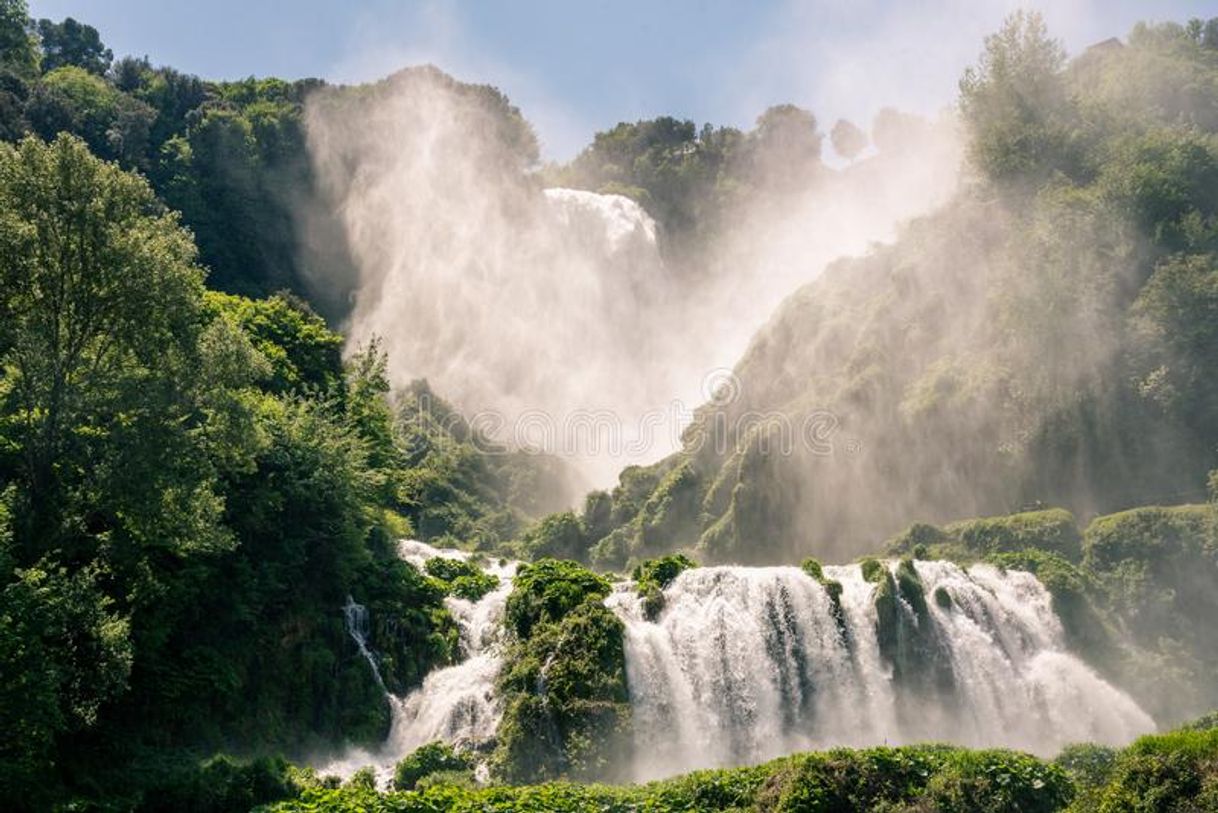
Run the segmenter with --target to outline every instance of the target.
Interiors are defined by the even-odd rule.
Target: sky
[[[619,122],[664,115],[747,128],[768,105],[790,102],[812,110],[826,129],[838,118],[848,118],[865,127],[883,105],[930,115],[953,102],[960,73],[978,57],[983,41],[1015,7],[1038,8],[1072,55],[1100,40],[1125,35],[1138,19],[1175,20],[1218,16],[1218,0],[1059,0],[1037,4],[1012,0],[581,0],[29,0],[31,16],[58,20],[68,15],[95,26],[116,56],[135,54],[210,79],[235,79],[249,76],[318,77],[340,84],[374,80],[405,66],[431,62],[461,80],[492,84],[502,89],[535,125],[546,159],[568,160],[599,131]]]

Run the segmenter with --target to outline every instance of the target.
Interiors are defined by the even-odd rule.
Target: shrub
[[[1081,537],[1073,514],[1063,509],[1047,509],[1002,516],[967,520],[946,526],[944,533],[949,537],[960,542],[969,551],[979,556],[996,553],[1021,551],[1033,548],[1055,553],[1072,562],[1078,562],[1081,556]]]
[[[235,810],[248,810],[256,806],[294,797],[301,791],[300,774],[281,758],[262,758],[249,761],[240,761],[225,755],[216,755],[185,771],[171,771],[169,782],[152,782],[143,802],[137,807],[142,810],[172,810],[187,813],[228,813]]]
[[[459,772],[468,770],[470,766],[468,761],[447,743],[436,741],[419,747],[396,764],[392,786],[398,790],[413,790],[424,777],[443,772]]]
[[[520,638],[527,639],[535,626],[541,623],[557,621],[587,600],[599,601],[609,594],[611,586],[607,580],[574,562],[544,559],[535,563],[521,566],[514,579],[512,592],[507,601],[505,616],[508,626]]]
[[[438,556],[430,559],[425,563],[425,569],[429,575],[441,582],[445,591],[450,594],[471,601],[477,601],[500,585],[498,577],[484,572],[472,563],[466,560]]]
[[[634,568],[631,578],[636,581],[638,594],[643,598],[644,616],[650,620],[658,616],[664,606],[664,597],[663,590],[683,571],[697,566],[696,562],[681,553],[654,559],[646,560]]]

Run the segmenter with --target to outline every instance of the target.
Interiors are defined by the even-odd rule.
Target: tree
[[[1063,135],[1056,117],[1065,100],[1062,72],[1065,61],[1065,52],[1060,42],[1049,37],[1040,13],[1018,11],[1007,17],[1000,31],[986,37],[984,50],[978,64],[967,69],[960,83],[960,108],[972,132],[971,156],[981,169],[996,178],[1012,178],[1022,174],[1040,174],[1052,168],[1060,157]]]
[[[4,327],[0,337],[4,440],[19,449],[16,479],[20,486],[17,528],[28,562],[69,539],[122,527],[134,537],[167,547],[215,542],[204,517],[218,508],[205,497],[207,467],[194,460],[193,406],[186,397],[198,377],[203,273],[195,263],[195,248],[175,216],[164,212],[146,182],[92,156],[81,140],[63,134],[48,145],[30,136],[15,147],[0,147],[0,311]],[[108,506],[92,504],[98,488],[108,493]]]
[[[33,78],[38,70],[38,55],[36,42],[28,30],[29,20],[27,3],[23,0],[0,0],[0,70],[7,71],[27,79]]]
[[[791,159],[819,159],[822,139],[815,116],[810,112],[789,103],[770,107],[757,118],[754,137],[765,149]]]
[[[120,160],[126,166],[141,167],[146,154],[151,126],[156,117],[155,111],[146,104],[118,90],[99,76],[75,66],[65,66],[46,74],[41,82],[36,85],[26,108],[26,115],[34,131],[49,141],[63,131],[84,138],[91,150],[102,157]]]
[[[857,156],[868,144],[867,136],[859,127],[844,119],[839,119],[832,128],[830,138],[834,149],[837,154],[849,161],[853,161]]]
[[[35,27],[41,42],[43,71],[49,71],[67,65],[76,66],[98,75],[104,75],[110,67],[113,57],[112,51],[102,43],[98,30],[69,17],[59,23],[40,18]]]
[[[762,187],[792,191],[803,188],[819,166],[823,139],[817,128],[816,117],[810,112],[789,103],[769,108],[758,117],[755,130],[749,134],[751,165],[756,179]]]

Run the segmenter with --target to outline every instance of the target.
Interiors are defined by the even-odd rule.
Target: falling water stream
[[[905,600],[897,599],[898,631],[910,645],[887,651],[875,599],[877,586],[865,580],[858,565],[825,568],[825,577],[843,585],[837,605],[819,582],[795,567],[701,567],[683,572],[666,588],[664,609],[650,621],[631,583],[621,583],[606,602],[624,623],[626,668],[633,714],[633,777],[641,781],[700,768],[753,763],[800,750],[938,740],[973,746],[1009,747],[1049,755],[1071,742],[1123,743],[1154,728],[1154,722],[1124,693],[1105,681],[1066,648],[1064,632],[1047,591],[1032,574],[977,565],[967,569],[945,562],[919,561],[914,565],[928,601],[920,613]],[[378,752],[356,752],[324,769],[344,773],[372,763],[385,776],[396,761],[420,745],[438,739],[474,749],[492,743],[501,712],[493,687],[502,662],[501,622],[515,564],[489,568],[501,579],[499,587],[476,603],[450,597],[447,602],[460,627],[464,660],[430,674],[419,688],[402,698],[389,695],[393,716],[390,736]],[[414,542],[402,542],[401,556],[419,565],[432,556],[465,556]],[[376,659],[362,642],[367,620],[348,603],[348,629],[373,667]]]

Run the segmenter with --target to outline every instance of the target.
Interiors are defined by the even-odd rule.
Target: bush
[[[499,586],[499,577],[484,572],[467,560],[437,556],[426,561],[425,569],[429,575],[441,582],[445,591],[451,595],[471,601],[477,601]]]
[[[638,593],[643,599],[644,616],[650,620],[658,616],[664,606],[663,590],[683,571],[697,566],[696,562],[681,553],[654,559],[649,559],[634,568],[631,577],[636,583]]]
[[[512,592],[507,601],[505,616],[508,627],[521,639],[527,639],[536,625],[559,620],[588,599],[598,601],[610,594],[611,586],[608,581],[575,562],[544,559],[535,563],[521,566],[514,579]]]
[[[968,520],[947,525],[944,531],[948,538],[959,541],[970,552],[978,556],[1006,552],[1016,552],[1034,548],[1058,554],[1069,561],[1078,562],[1081,556],[1081,537],[1073,514],[1063,509],[1049,509],[1002,516]]]
[[[586,778],[603,777],[614,767],[611,761],[629,717],[622,622],[601,602],[611,588],[606,580],[572,562],[543,561],[520,568],[507,603],[507,622],[518,636],[506,653],[497,688],[505,711],[497,732],[497,746],[493,761],[495,773],[510,782],[535,781],[565,777]]]
[[[138,810],[170,810],[185,813],[227,813],[238,810],[249,810],[257,806],[296,797],[303,788],[302,775],[282,758],[262,758],[249,761],[240,761],[225,755],[217,755],[181,772],[173,771],[169,783],[152,783]]]
[[[1218,809],[1218,729],[1204,731],[1184,730],[1141,738],[1120,754],[1110,780],[1100,796],[1099,810],[1103,813],[1138,813],[1154,811],[1208,811]]]
[[[392,786],[398,790],[413,790],[423,778],[441,772],[459,772],[468,770],[470,766],[469,762],[446,743],[437,741],[419,747],[396,764]]]

